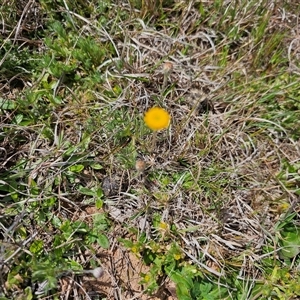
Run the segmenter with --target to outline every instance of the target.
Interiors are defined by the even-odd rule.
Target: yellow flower
[[[175,260],[180,260],[181,258],[181,254],[174,254],[173,256]]]
[[[131,248],[131,251],[136,254],[140,253],[139,252],[139,250],[137,246],[135,245],[134,244]]]
[[[167,128],[169,125],[171,117],[170,116],[168,112],[162,108],[158,107],[152,107],[146,112],[144,117],[144,121],[149,128],[155,131]]]
[[[159,224],[159,228],[163,230],[167,230],[168,228],[168,224],[164,222],[160,222]]]

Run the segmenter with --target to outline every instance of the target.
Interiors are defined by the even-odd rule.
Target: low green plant
[[[57,279],[66,272],[82,270],[83,266],[73,259],[77,251],[88,249],[92,252],[94,251],[92,245],[97,244],[103,248],[109,248],[109,241],[105,233],[109,230],[109,224],[105,214],[94,214],[91,227],[84,221],[77,221],[73,222],[59,218],[48,213],[48,223],[51,227],[47,230],[44,226],[44,234],[48,238],[44,240],[39,239],[35,239],[31,244],[28,250],[18,255],[18,259],[12,265],[7,278],[7,287],[8,291],[18,288],[24,289],[28,288],[29,282],[37,283],[47,282],[42,291],[46,294],[52,290],[57,290]],[[25,225],[16,231],[16,234],[20,233],[20,243],[31,238]],[[19,265],[17,261],[21,262]]]

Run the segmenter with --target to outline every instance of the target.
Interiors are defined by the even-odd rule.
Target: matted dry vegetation
[[[105,269],[105,276],[98,279],[77,276],[61,277],[58,282],[57,298],[65,299],[150,299],[146,285],[140,284],[140,273],[148,273],[152,265],[142,264],[143,256],[151,246],[150,240],[160,245],[159,253],[167,253],[173,241],[181,247],[181,264],[192,264],[203,276],[214,284],[227,287],[232,299],[250,299],[251,289],[256,281],[263,281],[266,275],[260,261],[267,257],[280,259],[276,225],[294,212],[299,223],[299,177],[289,174],[290,166],[299,165],[299,46],[298,3],[266,0],[262,1],[180,1],[162,2],[157,6],[149,0],[139,7],[134,1],[111,1],[103,11],[92,1],[85,5],[79,1],[76,9],[68,1],[52,4],[47,1],[25,1],[17,14],[5,7],[14,3],[6,1],[3,6],[1,64],[14,59],[14,49],[19,47],[27,52],[47,56],[33,71],[20,66],[20,72],[11,72],[4,68],[0,74],[1,103],[16,103],[7,109],[1,108],[0,158],[1,208],[0,295],[21,299],[26,286],[31,286],[33,295],[42,285],[31,282],[30,271],[21,270],[14,284],[10,283],[8,274],[30,253],[33,241],[42,241],[45,253],[53,251],[56,237],[62,230],[56,223],[81,221],[93,228],[93,216],[104,212],[109,220],[109,251],[92,243],[87,246],[75,232],[65,242],[73,247],[72,259],[85,267],[90,267],[90,261],[99,262]],[[154,136],[145,127],[142,120],[143,113],[152,106],[163,106],[172,116],[170,128],[159,133],[152,149]],[[159,274],[158,283],[161,287],[153,296],[159,299],[176,299],[174,288],[165,274]],[[243,298],[235,295],[232,285],[221,280],[233,273],[248,287]],[[136,243],[142,235],[146,247],[126,249],[119,237]],[[95,208],[95,197],[88,197],[87,188],[104,201],[101,211]],[[91,51],[80,38],[99,48],[99,56]],[[27,16],[29,11],[36,16],[29,29]],[[62,30],[52,18],[51,14],[61,17]],[[136,170],[136,160],[145,164],[145,169]],[[64,66],[60,76],[53,62]],[[42,92],[48,89],[54,98],[50,99]],[[85,166],[79,171],[71,168],[79,165]],[[258,293],[253,299],[267,299]],[[14,16],[15,24],[5,18]],[[84,54],[75,54],[81,46]],[[46,29],[47,35],[38,35]],[[300,266],[294,265],[293,273]],[[22,120],[17,119],[24,112]]]

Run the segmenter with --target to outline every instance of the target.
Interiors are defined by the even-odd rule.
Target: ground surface
[[[1,7],[0,88],[0,299],[295,299],[299,298],[300,238],[299,208],[300,182],[300,82],[299,4],[295,1],[173,1],[59,1],[35,0],[13,1],[5,0]],[[167,128],[153,133],[142,118],[148,109],[155,106],[164,108],[172,120]],[[83,269],[91,269],[102,266],[105,274],[98,279],[89,274],[77,274]]]

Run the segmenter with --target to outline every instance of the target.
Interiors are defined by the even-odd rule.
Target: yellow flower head
[[[162,108],[158,107],[152,107],[146,112],[144,117],[144,121],[149,128],[155,131],[167,128],[169,126],[171,117],[170,116],[168,112]]]

